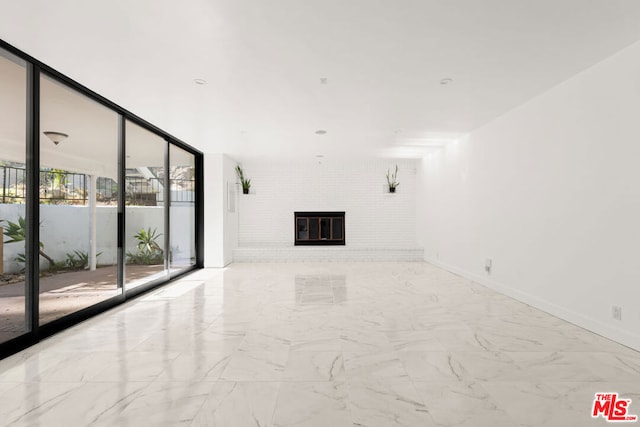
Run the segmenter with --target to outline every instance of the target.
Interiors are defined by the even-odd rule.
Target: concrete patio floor
[[[44,324],[117,295],[116,277],[117,271],[116,266],[105,266],[92,271],[86,270],[62,273],[40,278],[40,324]],[[19,282],[11,284],[0,286],[0,343],[25,333],[25,282]],[[145,278],[158,274],[162,271],[163,265],[126,265],[126,281],[131,288],[146,282]]]

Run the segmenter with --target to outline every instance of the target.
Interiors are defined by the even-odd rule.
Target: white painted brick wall
[[[413,160],[393,160],[371,159],[341,160],[328,158],[314,159],[304,161],[280,160],[276,161],[252,160],[242,162],[246,177],[251,179],[251,195],[239,195],[238,206],[239,211],[238,258],[241,254],[248,255],[246,248],[293,247],[294,229],[293,219],[295,211],[345,211],[346,249],[384,249],[388,250],[407,249],[416,249],[416,174],[417,162]],[[397,163],[399,167],[398,180],[400,184],[395,194],[389,194],[386,188],[386,174],[388,168],[393,169]],[[371,252],[361,251],[356,253],[366,254]]]

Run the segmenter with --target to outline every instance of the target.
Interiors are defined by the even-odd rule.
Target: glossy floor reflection
[[[235,264],[224,270],[202,270],[177,282],[57,335],[24,352],[0,362],[0,418],[9,426],[370,426],[584,426],[608,424],[602,419],[590,418],[594,393],[615,391],[632,402],[630,413],[640,414],[640,354],[459,277],[425,263],[290,263],[286,264]]]

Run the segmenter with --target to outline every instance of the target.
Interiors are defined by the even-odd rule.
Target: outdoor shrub
[[[157,229],[151,230],[149,227],[147,230],[141,229],[134,237],[138,240],[136,253],[127,252],[127,262],[131,264],[147,265],[160,264],[164,262],[164,252],[157,242],[157,239],[163,234],[158,234]]]

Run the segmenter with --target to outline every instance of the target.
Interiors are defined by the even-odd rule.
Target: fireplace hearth
[[[295,236],[295,245],[345,245],[345,212],[295,212],[294,216]]]

